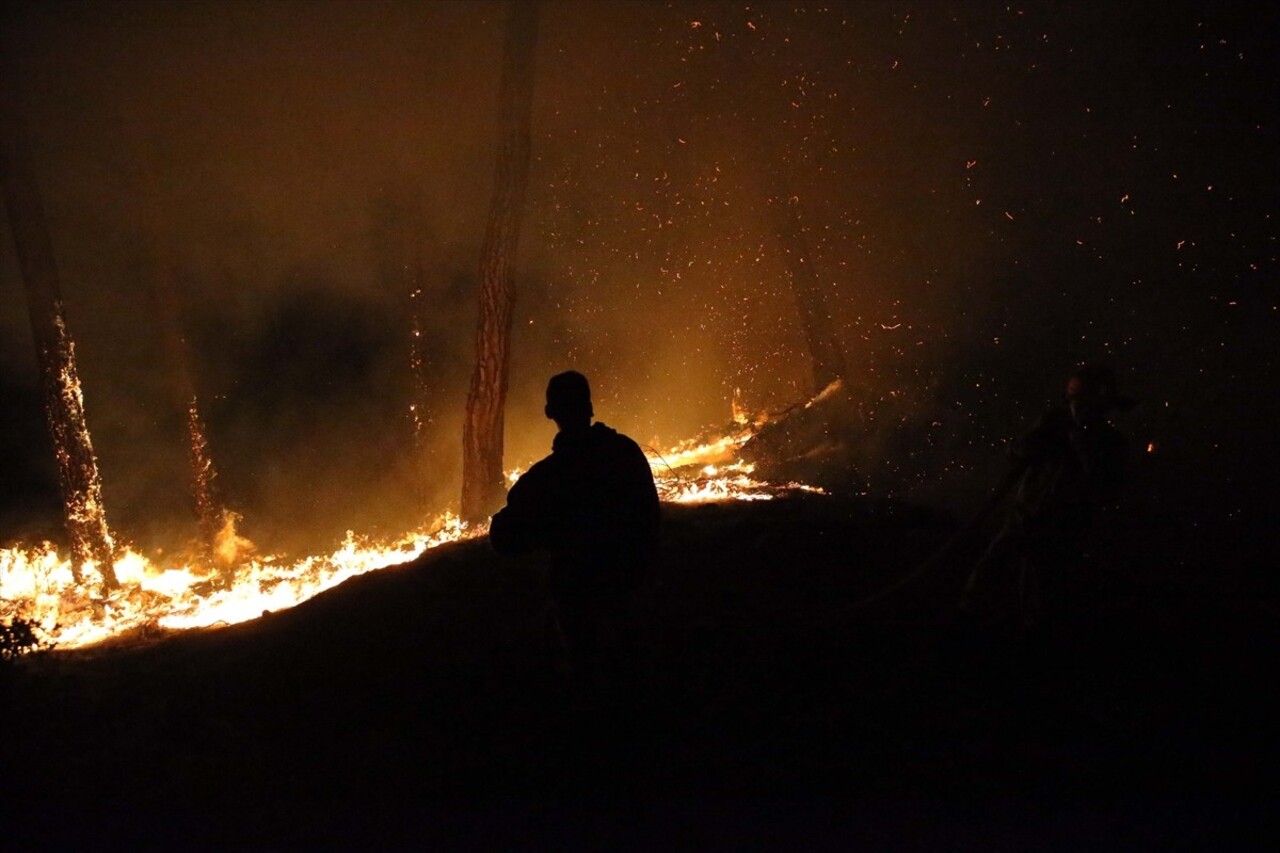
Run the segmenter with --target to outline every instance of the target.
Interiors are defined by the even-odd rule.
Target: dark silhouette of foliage
[[[9,661],[28,653],[36,651],[46,644],[45,640],[41,638],[39,629],[34,622],[16,617],[7,623],[0,623],[0,660]]]

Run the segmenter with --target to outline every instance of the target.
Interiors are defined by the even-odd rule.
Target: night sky
[[[1081,360],[1110,362],[1139,406],[1120,420],[1143,459],[1136,476],[1160,484],[1169,514],[1225,536],[1248,535],[1268,486],[1277,320],[1276,13],[1217,3],[546,2],[537,47],[531,176],[519,260],[506,467],[545,454],[553,431],[540,410],[546,376],[574,366],[594,380],[597,416],[646,444],[668,445],[728,418],[734,388],[751,409],[779,409],[809,395],[807,352],[766,206],[772,197],[797,207],[850,368],[852,389],[872,419],[857,456],[869,492],[963,506],[999,478],[1003,442],[1030,425]],[[471,369],[477,266],[494,169],[503,3],[31,3],[6,18],[15,85],[25,109],[112,524],[122,538],[152,549],[195,534],[186,502],[182,412],[173,405],[154,292],[157,278],[173,276],[227,503],[245,514],[244,532],[270,550],[326,543],[346,530],[397,533],[420,519],[422,466],[430,507],[457,506],[463,406]],[[0,544],[60,535],[54,468],[40,413],[31,333],[6,219],[0,249],[0,391],[2,395]],[[426,461],[410,459],[409,271],[421,268],[438,450]]]

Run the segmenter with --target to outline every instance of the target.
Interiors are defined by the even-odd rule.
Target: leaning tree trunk
[[[844,377],[846,368],[842,351],[837,341],[829,309],[804,231],[797,202],[776,192],[768,201],[773,227],[782,251],[787,274],[794,296],[812,362],[813,392],[819,393],[832,382]]]
[[[476,360],[465,412],[461,512],[464,520],[481,521],[500,506],[504,493],[502,466],[504,405],[507,393],[514,284],[511,271],[516,258],[530,154],[533,65],[538,12],[536,3],[515,0],[509,5],[500,89],[500,142],[493,195],[481,254],[479,274],[479,313],[475,338]]]
[[[96,564],[108,589],[118,586],[114,571],[115,546],[106,520],[98,468],[85,418],[82,394],[76,368],[74,344],[63,311],[57,267],[25,136],[11,74],[7,75],[0,98],[0,131],[3,135],[0,178],[18,260],[24,282],[40,374],[46,415],[56,455],[67,530],[71,541],[73,576],[81,582],[81,565],[90,559]]]

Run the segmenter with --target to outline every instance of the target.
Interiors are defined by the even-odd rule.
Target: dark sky
[[[1214,3],[546,3],[537,50],[532,173],[520,257],[507,464],[526,464],[544,453],[552,436],[539,399],[549,373],[576,366],[594,380],[598,417],[642,441],[668,444],[726,419],[735,387],[752,408],[780,408],[808,394],[808,357],[765,204],[780,195],[797,206],[859,394],[877,403],[877,438],[861,451],[872,486],[926,500],[949,475],[980,491],[999,465],[1001,441],[1027,426],[1080,360],[1109,361],[1141,403],[1124,424],[1140,446],[1155,440],[1220,514],[1261,478],[1248,446],[1261,446],[1275,421],[1276,235],[1275,14]],[[428,499],[439,508],[456,501],[462,409],[469,377],[477,263],[494,168],[498,77],[504,7],[501,3],[123,3],[30,4],[7,18],[17,89],[26,112],[112,522],[125,537],[153,547],[187,528],[182,441],[152,292],[166,274],[177,286],[226,496],[268,548],[345,530],[402,530],[420,510],[408,452],[408,266],[421,263],[437,419]],[[57,506],[34,387],[35,367],[20,278],[8,236],[0,248],[0,388],[5,412],[0,454],[7,476],[0,540],[57,529]]]

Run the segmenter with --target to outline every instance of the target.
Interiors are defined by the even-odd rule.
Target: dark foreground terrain
[[[861,608],[849,606],[902,577],[950,537],[957,525],[945,516],[901,505],[816,498],[667,510],[663,552],[642,609],[644,659],[623,709],[605,710],[565,689],[549,641],[549,613],[531,565],[500,562],[482,540],[440,549],[409,565],[362,577],[300,606],[244,625],[82,652],[30,657],[4,675],[3,849],[425,849],[429,847],[643,849],[1268,849],[1277,797],[1275,704],[1269,697],[1278,632],[1266,601],[1172,585],[1112,561],[1094,607],[1053,630],[1031,634],[959,624],[950,613],[966,548],[892,595]]]

